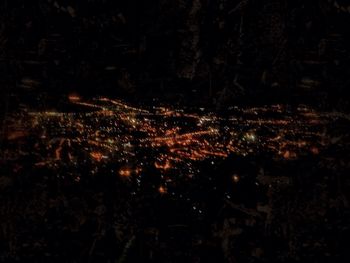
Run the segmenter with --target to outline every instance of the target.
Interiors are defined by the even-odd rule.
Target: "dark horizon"
[[[350,110],[345,96],[348,83],[350,43],[348,39],[350,15],[346,1],[286,1],[210,1],[176,2],[161,1],[149,3],[109,1],[38,1],[34,4],[25,0],[4,1],[0,8],[2,28],[1,33],[2,66],[4,84],[11,92],[15,89],[31,89],[56,94],[75,92],[92,96],[98,94],[125,97],[150,98],[157,97],[171,101],[188,101],[210,105],[221,104],[225,107],[236,102],[251,103],[305,103],[330,109]]]

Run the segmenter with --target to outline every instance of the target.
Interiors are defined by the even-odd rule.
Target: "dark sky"
[[[253,0],[237,1],[216,0],[168,1],[112,1],[108,0],[66,1],[37,0],[35,3],[21,0],[1,2],[1,55],[16,87],[22,86],[30,78],[32,88],[60,94],[75,91],[92,95],[105,93],[120,96],[154,96],[191,98],[191,100],[228,104],[238,100],[252,101],[278,100],[308,100],[310,96],[344,107],[341,97],[348,83],[349,59],[348,27],[350,15],[346,1],[328,1],[324,0],[302,1]],[[324,103],[318,100],[316,104]]]

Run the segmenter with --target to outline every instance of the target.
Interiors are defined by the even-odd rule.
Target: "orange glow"
[[[164,164],[158,162],[154,162],[156,163],[154,164],[157,169],[161,169],[166,170],[171,168],[171,166],[169,160],[166,160]]]
[[[65,140],[66,139],[61,139],[58,147],[55,151],[55,159],[57,160],[61,160],[61,153],[63,144]]]
[[[222,157],[226,158],[228,156],[227,153],[221,152],[212,152],[204,150],[201,151],[205,154],[212,155],[220,157]]]
[[[316,155],[319,154],[319,149],[316,147],[312,147],[310,150],[312,153]]]
[[[81,97],[76,94],[72,93],[74,94],[70,94],[68,97],[68,99],[72,102],[80,101],[81,99]]]
[[[291,152],[287,151],[283,154],[283,156],[285,159],[289,159],[290,157],[290,153]]]
[[[166,187],[161,185],[158,189],[159,193],[162,194],[166,194],[167,192],[167,188]]]
[[[119,175],[121,175],[123,177],[127,177],[131,176],[131,170],[127,168],[123,168],[119,171]]]
[[[28,135],[25,131],[14,131],[7,135],[7,139],[10,140],[15,140],[20,138],[25,137]]]
[[[287,150],[283,155],[283,158],[288,159],[295,159],[297,156],[295,152],[292,152]]]
[[[99,162],[102,160],[102,154],[99,152],[94,152],[90,153],[91,157],[95,160]]]

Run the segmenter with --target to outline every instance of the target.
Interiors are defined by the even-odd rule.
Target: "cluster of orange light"
[[[157,169],[167,170],[171,168],[172,167],[169,160],[165,160],[165,162],[155,162],[154,164]]]
[[[161,185],[162,186],[159,186],[158,190],[160,194],[166,194],[167,192],[167,188],[166,187]]]
[[[131,176],[132,172],[130,168],[123,168],[119,170],[119,175],[123,177],[127,177]]]
[[[93,159],[99,162],[102,160],[103,156],[100,152],[91,152],[90,155]]]
[[[82,99],[76,94],[70,94],[68,97],[68,99],[72,102],[80,101]]]
[[[287,150],[283,153],[281,154],[283,154],[283,158],[286,159],[295,159],[297,158],[297,154],[293,151]]]
[[[147,138],[139,140],[141,146],[154,148],[166,146],[169,151],[163,160],[154,162],[155,167],[161,170],[166,170],[174,167],[169,163],[182,162],[189,160],[202,160],[211,156],[225,158],[231,153],[235,152],[244,154],[254,151],[253,142],[259,142],[259,145],[268,148],[277,154],[275,155],[288,160],[295,159],[299,153],[300,149],[305,149],[314,154],[318,154],[320,150],[316,147],[311,147],[307,141],[309,136],[316,137],[321,136],[312,131],[302,130],[301,132],[303,140],[299,139],[295,139],[287,140],[283,135],[288,134],[299,135],[298,130],[299,124],[303,123],[303,119],[293,119],[290,117],[285,117],[281,119],[249,119],[243,122],[247,125],[265,125],[284,126],[282,132],[274,138],[258,138],[253,131],[245,133],[242,142],[233,131],[229,132],[232,138],[228,143],[219,142],[218,137],[219,131],[206,125],[212,123],[220,118],[216,116],[202,116],[194,114],[188,114],[169,109],[162,107],[156,108],[158,113],[154,113],[138,108],[132,107],[118,100],[114,100],[106,98],[99,99],[100,102],[108,102],[117,106],[115,109],[108,106],[105,107],[95,100],[92,102],[83,102],[79,96],[75,94],[71,94],[68,99],[75,104],[98,108],[94,115],[112,116],[116,115],[119,119],[123,121],[130,130],[135,130],[144,132],[148,134]],[[195,118],[201,122],[196,131],[184,133],[180,134],[181,128],[168,122],[169,116],[179,116]],[[103,134],[96,133],[86,138],[89,144],[105,150],[108,148],[110,153],[116,149],[114,145],[114,140],[108,138],[109,130],[105,126]],[[314,112],[308,112],[306,111],[301,114],[304,118],[308,118],[308,124],[319,124],[319,115]],[[265,112],[270,109],[258,108],[245,110],[241,112],[257,115],[261,112]],[[96,150],[90,154],[93,159],[99,162],[106,157]],[[75,125],[78,130],[85,130],[84,122],[75,122],[70,121],[69,127]],[[126,143],[133,139],[132,135],[122,135],[117,141]],[[61,160],[62,140],[55,152],[56,160]],[[123,169],[118,173],[123,176],[127,176],[139,172]],[[165,117],[165,122],[160,122],[149,120],[153,116],[161,116]],[[50,116],[61,116],[61,122],[67,122],[67,118],[62,115],[47,113]],[[275,112],[282,112],[282,108],[277,105],[274,109]],[[229,121],[237,121],[242,122],[238,119],[233,117]],[[83,141],[84,139],[77,138],[76,141]],[[292,125],[291,130],[289,133],[289,125]],[[274,128],[276,132],[281,128]],[[247,141],[250,145],[246,146]]]

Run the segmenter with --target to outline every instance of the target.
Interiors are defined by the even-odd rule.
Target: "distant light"
[[[235,173],[232,177],[233,182],[238,183],[240,181],[240,177],[236,174]]]
[[[81,97],[79,95],[75,94],[70,94],[68,97],[68,98],[71,102],[80,101],[81,99]]]
[[[250,132],[248,133],[246,133],[244,137],[247,141],[254,142],[256,139],[256,135],[254,133]]]
[[[319,149],[316,147],[312,147],[310,150],[312,153],[316,155],[319,154]]]
[[[163,163],[155,162],[154,164],[157,169],[160,169],[167,170],[171,168],[171,165],[169,160],[167,160]]]
[[[120,168],[119,175],[121,175],[123,177],[129,177],[131,174],[131,170],[127,168],[122,168],[121,170]]]
[[[98,162],[102,160],[103,156],[101,153],[97,152],[91,152],[90,155],[94,160],[98,161]]]
[[[158,190],[160,194],[166,194],[167,192],[167,191],[166,187],[161,185],[162,186],[159,186]]]

